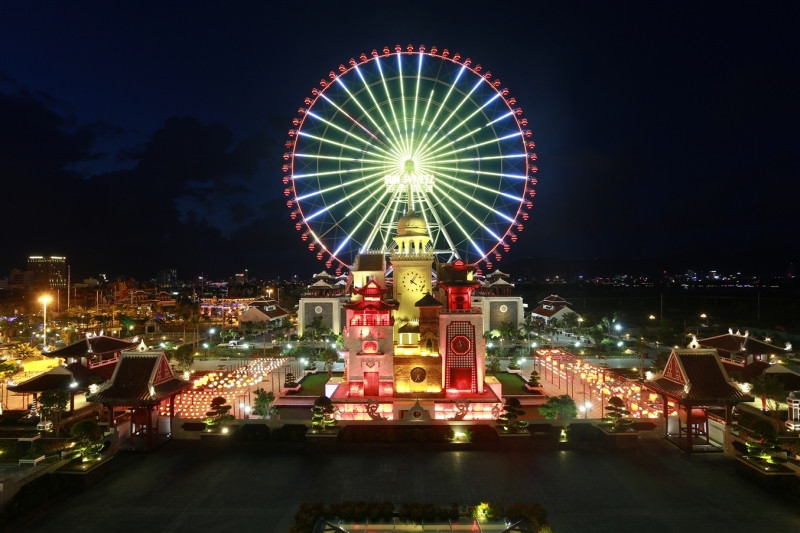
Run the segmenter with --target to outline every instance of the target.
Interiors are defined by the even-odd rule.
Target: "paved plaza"
[[[357,500],[473,505],[480,502],[540,502],[547,510],[555,533],[602,532],[677,532],[800,532],[800,513],[797,499],[770,492],[737,475],[733,459],[722,454],[685,455],[664,440],[642,440],[638,449],[625,452],[595,451],[509,452],[416,450],[412,448],[372,449],[335,453],[275,452],[253,443],[225,449],[206,448],[196,442],[174,441],[151,453],[123,453],[114,458],[113,474],[83,492],[47,503],[44,510],[9,529],[15,532],[101,532],[154,531],[165,532],[232,531],[287,532],[299,502]]]

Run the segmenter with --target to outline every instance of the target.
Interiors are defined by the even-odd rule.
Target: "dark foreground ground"
[[[113,472],[95,485],[76,494],[48,502],[41,512],[9,527],[10,532],[118,532],[137,531],[180,532],[254,531],[282,533],[288,530],[299,502],[357,500],[473,505],[482,501],[541,503],[549,512],[549,521],[556,533],[597,532],[678,532],[800,532],[800,500],[768,491],[737,474],[733,459],[720,454],[685,455],[663,440],[647,439],[634,451],[563,451],[541,452],[433,451],[406,449],[364,449],[354,452],[316,454],[267,451],[251,443],[221,450],[199,446],[196,442],[172,441],[151,454],[120,453],[113,461]]]

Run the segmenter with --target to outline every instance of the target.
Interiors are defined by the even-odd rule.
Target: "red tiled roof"
[[[191,383],[172,376],[157,384],[153,385],[153,377],[160,364],[165,357],[163,353],[123,352],[111,381],[97,392],[87,397],[87,401],[109,404],[122,405],[151,405],[160,403],[163,399],[189,388]]]
[[[72,344],[45,354],[50,357],[71,358],[79,358],[90,354],[96,354],[103,355],[133,348],[138,345],[138,342],[133,342],[106,336],[89,337],[78,341]]]
[[[728,333],[729,334],[720,335],[703,339],[698,339],[698,343],[703,347],[716,348],[722,357],[729,357],[729,354],[742,354],[746,352],[752,354],[757,355],[782,354],[785,350],[781,348],[747,335]]]
[[[741,376],[741,380],[745,382],[750,382],[764,372],[770,365],[769,363],[761,361],[756,361],[750,364],[743,366],[738,365],[724,361],[721,361],[727,373],[730,375],[737,373]]]
[[[8,385],[8,390],[18,393],[24,393],[41,392],[51,390],[70,390],[76,388],[71,385],[76,381],[71,371],[64,367],[58,366],[23,382],[15,385]]]
[[[648,388],[687,403],[698,404],[727,404],[748,399],[750,397],[729,382],[715,350],[703,349],[695,350],[674,350],[670,356],[663,375],[658,378],[644,383]]]
[[[562,309],[563,308],[557,308],[547,309],[542,306],[540,306],[532,311],[532,314],[546,317],[550,317]]]

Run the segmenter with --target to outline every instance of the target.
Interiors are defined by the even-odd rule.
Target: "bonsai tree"
[[[519,432],[528,426],[528,422],[520,419],[525,413],[518,398],[514,397],[508,397],[503,406],[503,411],[497,419],[497,425],[507,432],[514,433]]]
[[[102,433],[96,421],[92,419],[84,419],[72,425],[70,429],[70,435],[76,439],[76,444],[75,448],[78,452],[80,457],[85,461],[93,459],[98,457],[103,445],[101,441]]]
[[[611,423],[613,432],[623,430],[629,427],[633,424],[633,419],[629,418],[630,412],[625,407],[625,402],[620,398],[615,396],[608,399],[608,405],[604,408],[607,412],[606,419]]]
[[[271,404],[275,401],[275,394],[271,391],[268,392],[260,388],[254,391],[256,396],[253,411],[256,415],[266,418],[270,417],[277,411]]]
[[[527,385],[532,388],[540,387],[541,386],[539,373],[535,370],[534,369],[531,373],[529,378],[527,382]]]
[[[285,376],[284,385],[284,387],[289,388],[296,387],[298,384],[294,375],[292,372],[287,372]]]
[[[322,395],[315,400],[312,409],[311,427],[313,431],[323,431],[331,428],[335,426],[337,421],[334,417],[335,411],[336,409],[329,397]]]
[[[206,414],[205,422],[209,429],[213,429],[220,425],[224,424],[235,419],[235,417],[229,413],[232,408],[230,405],[226,405],[227,399],[220,396],[212,399],[211,402],[211,409]]]
[[[577,407],[572,397],[567,394],[553,397],[547,397],[547,403],[539,407],[539,412],[545,419],[573,419],[577,417]]]

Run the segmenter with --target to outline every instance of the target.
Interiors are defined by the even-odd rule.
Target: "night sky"
[[[486,2],[360,3],[338,2],[217,2],[117,2],[0,2],[0,215],[3,221],[0,278],[25,265],[28,255],[67,255],[74,281],[101,273],[148,279],[161,269],[175,268],[183,280],[202,275],[219,279],[247,269],[256,278],[307,276],[325,268],[300,239],[286,207],[281,178],[283,145],[293,117],[319,79],[353,56],[396,44],[446,47],[485,65],[508,87],[525,113],[537,144],[539,179],[534,208],[519,241],[496,267],[519,275],[636,274],[712,269],[765,275],[781,273],[798,261],[798,142],[800,138],[800,9],[797,2],[644,2]]]

